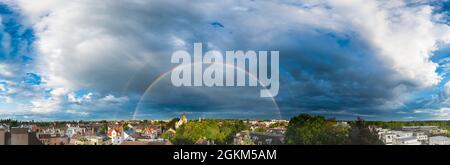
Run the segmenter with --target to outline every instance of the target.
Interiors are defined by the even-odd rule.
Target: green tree
[[[169,128],[175,129],[175,124],[181,119],[177,118],[174,118],[171,120],[167,123],[166,122],[165,128],[166,130],[171,129]]]
[[[266,132],[266,129],[261,127],[259,127],[254,130],[257,132]]]
[[[348,133],[348,128],[344,126],[338,125],[334,119],[327,120],[322,116],[311,116],[307,114],[301,114],[298,116],[294,117],[290,120],[286,134],[286,144],[312,145],[323,144],[349,144]]]
[[[362,118],[358,117],[358,118],[355,122],[351,124],[352,127],[350,135],[351,140],[351,144],[358,145],[380,145],[384,143],[380,140],[379,139],[376,132],[372,131],[368,128],[368,126],[364,120]]]
[[[170,139],[172,143],[177,144],[195,144],[199,139],[213,141],[218,144],[230,144],[234,136],[237,132],[241,131],[243,127],[241,122],[234,121],[228,120],[203,120],[201,121],[191,121],[183,125],[176,130],[176,135]]]

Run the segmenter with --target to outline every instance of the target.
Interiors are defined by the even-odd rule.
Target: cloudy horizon
[[[83,0],[71,1],[49,0],[32,1],[26,0],[0,0],[0,118],[10,118],[25,120],[170,119],[186,112],[190,118],[288,119],[301,113],[307,113],[347,120],[362,117],[368,120],[450,120],[450,0],[401,0],[397,1],[381,0],[360,0],[338,1],[334,0],[270,1],[250,0],[206,1],[128,0]],[[278,95],[273,98],[260,98],[258,88],[232,87],[191,87],[177,88],[172,85],[166,73],[176,66],[169,61],[172,53],[178,50],[192,51],[195,42],[203,43],[205,50],[275,50],[279,51],[280,67],[280,87]]]

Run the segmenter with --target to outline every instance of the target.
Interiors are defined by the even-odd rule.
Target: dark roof
[[[55,138],[63,137],[59,134],[38,134],[38,138],[42,139]]]
[[[143,141],[125,141],[120,144],[122,145],[170,145],[173,144],[167,141],[153,141],[149,142]]]
[[[149,142],[137,141],[125,141],[120,144],[122,145],[149,145]]]
[[[31,132],[33,133],[29,133],[28,140],[28,145],[43,145],[41,141],[37,138],[37,136],[35,132]]]
[[[36,133],[32,132],[33,133],[28,133],[27,131],[28,137],[28,145],[43,145],[42,142],[37,139],[37,137]],[[6,132],[5,137],[5,144],[7,145],[11,145],[11,134],[10,132]]]

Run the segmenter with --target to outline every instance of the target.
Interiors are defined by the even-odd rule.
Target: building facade
[[[29,139],[28,128],[11,128],[11,145],[28,145],[29,143],[28,144]]]
[[[0,127],[0,145],[5,145],[6,143],[6,130],[5,129]]]
[[[430,137],[429,140],[429,144],[432,145],[450,145],[450,138],[443,136],[433,136],[435,137]]]

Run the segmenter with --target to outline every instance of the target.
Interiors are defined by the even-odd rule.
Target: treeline
[[[51,126],[58,125],[73,124],[77,124],[81,123],[86,124],[92,123],[94,121],[86,121],[80,120],[82,121],[36,121],[32,120],[28,121],[20,121],[12,119],[0,119],[0,124],[7,124],[11,126],[12,127],[23,125],[33,124],[41,126]]]
[[[216,144],[232,144],[233,138],[235,134],[243,130],[248,129],[242,120],[204,120],[200,121],[190,121],[176,129],[176,134],[171,136],[170,132],[165,132],[162,137],[169,139],[172,143],[177,144],[194,144],[198,142],[203,140],[213,142]]]
[[[384,128],[393,129],[397,129],[402,127],[403,126],[439,126],[440,128],[449,130],[450,128],[450,121],[366,121],[367,124],[372,125],[378,126]]]
[[[350,123],[349,125],[336,122],[336,119],[327,119],[322,116],[312,116],[308,114],[299,114],[301,115],[292,118],[289,123],[287,131],[285,136],[286,144],[301,145],[349,145],[353,144],[358,145],[377,145],[382,143],[377,137],[376,133],[372,132],[368,129],[368,125],[360,118],[355,122]]]
[[[379,145],[383,144],[378,138],[376,133],[369,130],[368,126],[372,124],[367,122],[360,118],[347,124],[341,123],[332,118],[328,119],[322,116],[313,116],[306,114],[301,114],[290,119],[285,136],[285,143],[293,145]],[[204,140],[218,144],[232,144],[233,138],[235,134],[241,131],[250,129],[242,120],[211,120],[191,121],[176,129],[176,133],[166,131],[162,136],[175,144],[194,144]],[[169,122],[167,126],[171,127],[173,122]]]

